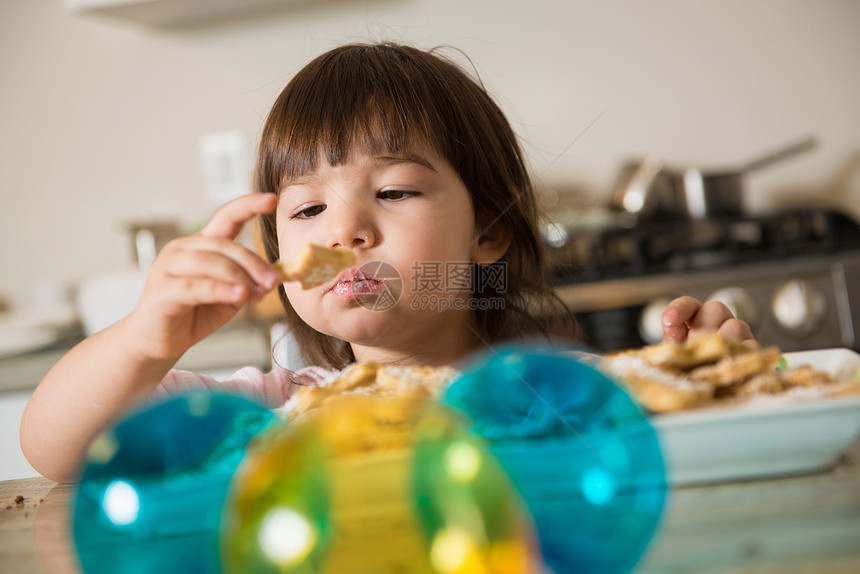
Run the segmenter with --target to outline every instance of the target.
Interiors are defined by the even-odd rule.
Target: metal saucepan
[[[813,148],[818,144],[814,137],[808,137],[803,140],[762,156],[736,169],[719,171],[705,171],[698,168],[679,169],[666,167],[662,161],[652,157],[626,163],[622,168],[614,190],[613,201],[615,207],[644,219],[700,219],[712,217],[736,216],[742,213],[744,177],[748,174]]]

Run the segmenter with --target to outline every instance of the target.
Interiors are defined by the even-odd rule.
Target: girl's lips
[[[384,291],[386,287],[385,283],[364,273],[358,267],[354,267],[342,271],[334,281],[324,290],[324,294],[329,292],[341,298],[348,299],[354,299],[358,297],[370,295],[376,295]]]
[[[339,273],[338,276],[323,288],[323,294],[333,290],[338,285],[345,282],[352,282],[356,276],[360,275],[360,271],[358,267],[352,267],[344,270]]]
[[[385,284],[381,281],[373,279],[366,279],[366,280],[343,282],[338,283],[331,291],[336,296],[347,299],[353,299],[364,296],[377,295],[385,290]]]

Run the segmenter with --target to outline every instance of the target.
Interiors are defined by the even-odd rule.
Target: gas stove
[[[558,295],[574,311],[583,332],[583,343],[599,351],[610,351],[658,342],[662,336],[660,316],[667,303],[676,296],[689,295],[701,300],[720,300],[727,304],[738,317],[748,322],[763,345],[777,345],[784,351],[834,347],[860,348],[854,325],[860,325],[860,225],[842,213],[823,210],[805,210],[763,216],[674,221],[569,233],[562,242],[556,238],[548,248],[553,280]]]

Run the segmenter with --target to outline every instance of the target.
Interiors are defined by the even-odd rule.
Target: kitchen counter
[[[79,333],[74,333],[52,346],[10,356],[0,357],[0,462],[0,480],[35,476],[36,472],[29,466],[21,452],[18,440],[18,426],[28,400],[34,389],[52,366],[80,340]],[[222,378],[245,366],[254,366],[264,370],[271,368],[272,354],[269,335],[270,323],[241,319],[230,323],[191,348],[177,363],[176,368],[208,374],[217,378]],[[0,572],[6,572],[0,566]]]
[[[637,570],[636,574],[752,572],[759,574],[828,573],[860,573],[860,444],[858,440],[843,456],[834,468],[818,474],[685,487],[673,491],[661,528]],[[0,482],[0,564],[17,574],[73,574],[78,572],[69,540],[67,507],[75,487],[38,478]],[[24,497],[20,503],[14,502],[18,496]]]
[[[187,351],[177,364],[175,368],[199,372],[247,366],[256,366],[267,369],[271,363],[271,350],[269,340],[269,323],[249,321],[234,321],[211,335]],[[72,339],[50,347],[22,354],[0,358],[0,393],[34,389],[51,367],[80,340]]]

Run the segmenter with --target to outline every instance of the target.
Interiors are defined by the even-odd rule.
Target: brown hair
[[[503,225],[512,235],[511,245],[501,261],[507,272],[504,288],[475,290],[474,297],[503,297],[502,310],[475,310],[479,333],[487,343],[549,332],[541,317],[564,317],[572,332],[572,315],[546,283],[543,249],[538,230],[538,216],[532,185],[517,138],[503,114],[484,88],[455,64],[436,53],[398,44],[347,44],[315,58],[296,75],[278,97],[263,127],[255,175],[257,192],[278,194],[285,180],[314,170],[321,160],[333,165],[343,163],[356,146],[368,153],[408,153],[419,142],[429,146],[451,164],[470,192],[478,229],[485,230],[494,225]],[[280,287],[279,292],[289,326],[306,361],[312,364],[340,368],[355,360],[348,342],[318,332],[301,320]],[[260,217],[266,256],[273,262],[279,257],[275,214]]]

